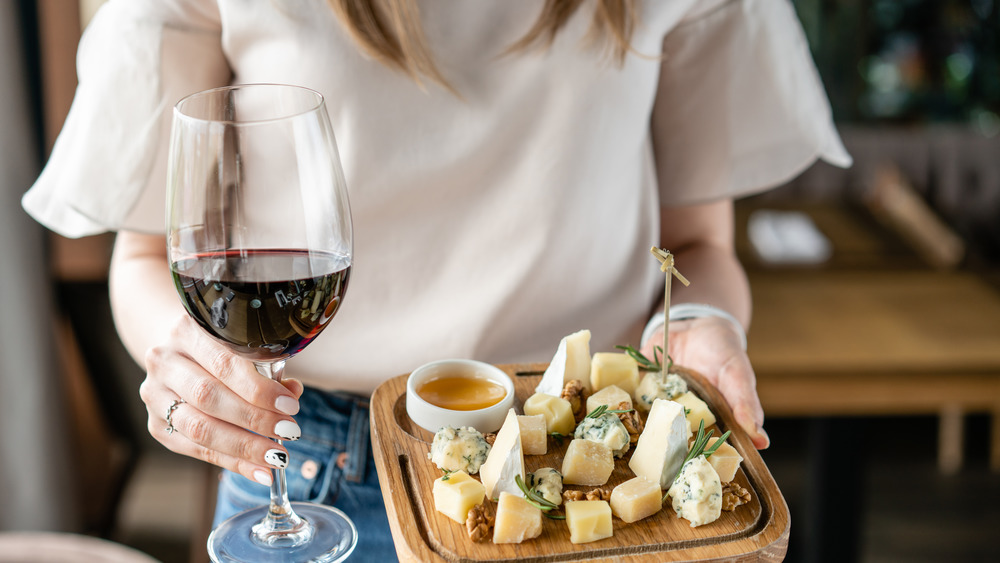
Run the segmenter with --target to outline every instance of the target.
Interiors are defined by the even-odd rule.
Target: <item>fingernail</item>
[[[275,402],[275,408],[282,413],[289,415],[294,415],[298,413],[299,409],[299,402],[295,399],[289,396],[282,395],[277,398]]]
[[[301,436],[301,429],[294,421],[282,420],[277,423],[274,430],[275,435],[279,436],[281,439],[293,441],[298,440]]]
[[[272,480],[270,472],[262,470],[256,470],[253,474],[254,480],[259,483],[266,486],[270,486],[272,484]]]
[[[286,452],[278,449],[270,449],[265,454],[264,458],[266,463],[277,468],[285,468],[288,463],[288,457]]]

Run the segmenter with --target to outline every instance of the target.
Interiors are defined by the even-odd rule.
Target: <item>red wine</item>
[[[333,317],[339,308],[350,277],[350,262],[342,255],[295,250],[270,250],[235,250],[202,254],[172,264],[171,269],[176,287],[187,310],[204,329],[242,356],[255,361],[270,361],[289,357],[300,351],[314,339]]]

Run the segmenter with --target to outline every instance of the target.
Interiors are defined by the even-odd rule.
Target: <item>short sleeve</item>
[[[131,230],[153,233],[163,233],[167,150],[173,104],[189,93],[229,83],[231,72],[222,51],[218,10],[214,2],[191,0],[112,0],[100,9],[83,34],[77,54],[78,86],[68,115],[45,168],[21,202],[26,211],[40,223],[67,237],[80,237],[112,230]]]
[[[652,120],[652,133],[661,203],[679,205],[752,194],[788,181],[819,158],[837,166],[848,167],[852,163],[833,124],[830,107],[797,16],[787,0],[724,0],[706,8],[701,2],[698,14],[691,14],[667,35],[663,44],[663,59]]]

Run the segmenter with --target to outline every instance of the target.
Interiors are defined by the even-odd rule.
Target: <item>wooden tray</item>
[[[744,458],[735,480],[750,491],[753,501],[721,516],[716,522],[695,528],[676,516],[668,502],[658,514],[631,524],[613,518],[614,537],[579,545],[571,544],[565,521],[544,519],[542,536],[517,544],[473,543],[464,527],[433,509],[432,482],[443,474],[427,457],[433,434],[412,423],[405,410],[406,374],[386,381],[373,393],[371,405],[371,436],[380,483],[398,556],[403,561],[436,562],[520,561],[528,562],[621,559],[644,562],[725,560],[730,561],[782,560],[787,549],[790,520],[787,505],[765,464],[747,436],[736,426],[731,409],[718,391],[697,373],[681,370],[691,389],[707,403],[718,419],[717,427],[734,431],[728,440]],[[535,390],[540,374],[546,364],[514,364],[498,366],[511,376],[516,386],[515,410],[521,414],[521,405]],[[528,473],[544,466],[560,469],[567,444],[558,445],[551,437],[547,455],[524,457]],[[616,470],[606,486],[612,487],[634,476],[627,464],[627,458],[616,460]],[[593,487],[566,486],[587,491]]]

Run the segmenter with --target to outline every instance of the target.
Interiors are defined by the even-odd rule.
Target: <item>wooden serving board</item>
[[[751,502],[721,516],[716,522],[695,528],[676,516],[668,501],[658,514],[631,524],[613,518],[614,537],[579,545],[570,542],[566,521],[543,518],[542,536],[517,544],[474,543],[464,527],[434,509],[432,482],[443,474],[428,458],[433,434],[412,423],[405,410],[406,374],[384,382],[373,394],[371,405],[371,434],[378,475],[397,552],[402,561],[434,562],[623,560],[644,562],[725,560],[730,561],[782,560],[786,552],[790,521],[788,508],[772,476],[750,440],[735,423],[731,409],[720,393],[699,374],[679,369],[695,393],[705,401],[718,419],[716,435],[727,429],[733,432],[728,440],[744,458],[735,480],[752,493]],[[520,415],[523,402],[532,395],[546,364],[513,364],[499,366],[515,381],[515,409]],[[525,470],[531,472],[542,467],[553,467],[560,471],[568,440],[560,444],[550,437],[548,454],[525,456]],[[614,473],[605,486],[610,488],[635,476],[626,463],[631,451],[622,459],[617,459]],[[594,488],[568,485],[566,489],[590,490]],[[487,505],[495,509],[495,503],[487,501]]]

